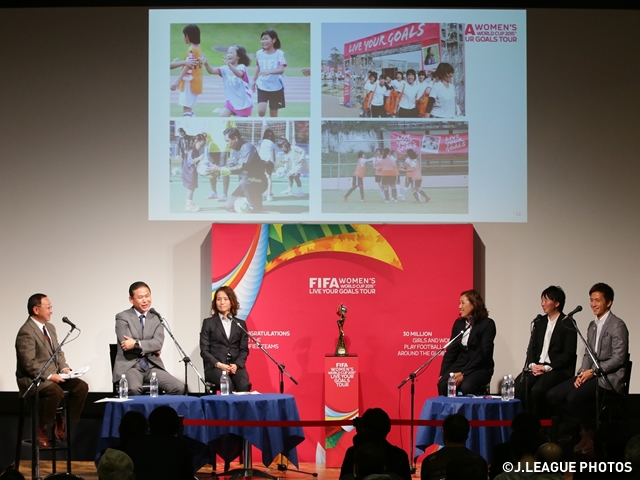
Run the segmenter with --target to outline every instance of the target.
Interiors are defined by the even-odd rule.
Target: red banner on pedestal
[[[325,420],[339,420],[352,419],[359,415],[359,389],[358,360],[357,356],[326,356],[325,361]],[[351,426],[325,427],[326,467],[340,467],[346,451],[352,444],[352,439],[355,434],[355,428]]]

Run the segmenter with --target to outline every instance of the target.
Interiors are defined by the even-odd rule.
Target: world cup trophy
[[[344,337],[344,333],[343,326],[345,322],[347,309],[345,305],[340,304],[337,309],[337,314],[340,318],[337,322],[339,330],[339,336],[337,344],[335,351],[335,356],[347,356],[348,354],[345,344]]]

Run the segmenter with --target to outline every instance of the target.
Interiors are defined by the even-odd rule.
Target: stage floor
[[[310,472],[318,472],[318,480],[338,480],[340,468],[325,468],[324,464],[306,463],[301,461],[300,466],[300,470]],[[74,461],[72,464],[72,473],[80,476],[87,480],[98,480],[98,475],[94,463],[89,461]],[[310,479],[315,478],[310,475],[289,471],[275,471],[269,472],[272,476],[295,480],[307,478]],[[196,473],[196,478],[203,480],[211,480],[211,474],[212,468],[209,464]],[[29,460],[21,461],[20,470],[21,472],[28,480],[31,476],[31,464]],[[52,472],[50,461],[41,461],[40,474],[43,479]],[[58,462],[58,472],[64,472],[65,462]],[[242,464],[235,462],[231,462],[231,468],[240,468]],[[220,461],[218,465],[218,471],[222,472],[223,465]],[[264,466],[260,465],[259,470],[265,470]],[[413,477],[419,480],[419,474]],[[290,468],[295,468],[292,464]],[[223,478],[231,478],[229,477],[220,477]]]
[[[318,480],[339,480],[340,468],[325,468],[324,464],[319,464],[307,462],[300,462],[300,470],[307,472],[318,472]],[[86,461],[84,462],[72,462],[72,472],[82,477],[86,480],[98,480],[97,472],[93,462]],[[275,477],[294,480],[303,479],[313,479],[313,476],[291,471],[274,471],[269,473]],[[207,465],[197,472],[196,477],[201,480],[212,480],[211,471],[211,465]],[[41,477],[44,478],[51,473],[51,461],[43,461],[41,464]],[[20,470],[28,480],[31,474],[31,465],[29,461],[23,461]],[[238,468],[242,465],[236,462],[231,462],[231,468]],[[565,474],[565,480],[572,480],[572,474],[569,473]],[[413,475],[413,479],[419,480],[420,476],[419,472]],[[220,462],[217,467],[220,469],[224,466]],[[60,462],[57,466],[62,467],[65,462]],[[220,477],[228,479],[229,477]]]

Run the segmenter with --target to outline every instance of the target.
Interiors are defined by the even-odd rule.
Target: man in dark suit
[[[473,465],[478,465],[484,473],[484,478],[486,478],[487,464],[485,459],[466,448],[465,444],[468,437],[470,428],[468,420],[462,414],[458,413],[447,416],[444,421],[442,427],[442,431],[444,443],[444,447],[426,457],[423,461],[420,475],[422,480],[434,480],[447,478],[448,465],[452,463],[469,462]]]
[[[573,376],[575,372],[577,335],[572,324],[565,325],[563,310],[565,302],[565,295],[563,290],[556,286],[550,286],[541,293],[541,305],[545,315],[539,315],[533,322],[531,338],[526,361],[528,372],[516,378],[515,391],[515,396],[522,400],[528,399],[525,407],[540,417],[547,416],[546,393],[552,388]],[[527,398],[527,389],[529,394]]]
[[[59,344],[55,326],[49,323],[52,315],[52,304],[46,295],[39,293],[31,296],[28,301],[29,317],[18,333],[15,344],[17,359],[16,377],[21,396],[23,395],[37,375],[50,358]],[[62,399],[65,390],[70,392],[68,404],[71,421],[78,422],[88,391],[88,384],[79,378],[64,379],[61,375],[71,373],[63,352],[59,350],[54,360],[43,373],[42,380],[38,388],[39,400],[39,421],[38,442],[41,448],[48,448],[50,444],[46,428],[56,423],[55,436],[61,441],[66,441],[66,433],[63,420],[61,416],[56,419],[56,410]],[[34,385],[29,394],[31,397],[36,391]]]
[[[177,437],[181,427],[181,421],[175,409],[167,405],[162,405],[155,408],[148,416],[149,434],[137,438],[135,442],[131,444],[127,452],[133,461],[136,480],[194,480],[193,455],[185,438]]]
[[[116,315],[116,332],[118,344],[113,373],[113,382],[119,382],[123,373],[128,380],[129,394],[134,395],[142,395],[142,387],[144,382],[148,382],[155,371],[158,381],[159,388],[169,394],[179,395],[184,393],[184,384],[166,371],[160,355],[164,340],[164,329],[157,314],[150,312],[151,304],[151,291],[146,283],[138,281],[133,283],[129,288],[129,297],[132,307]]]
[[[586,350],[578,375],[560,384],[548,392],[546,399],[564,413],[562,419],[582,424],[582,439],[573,450],[588,454],[593,452],[593,434],[595,427],[595,408],[596,390],[599,389],[600,398],[605,394],[618,394],[622,392],[626,375],[626,363],[628,355],[628,331],[624,322],[610,311],[614,296],[613,288],[603,283],[596,283],[589,291],[591,308],[596,318],[590,322],[587,333],[587,342],[594,353],[605,376],[596,376],[595,366],[588,352]]]
[[[231,389],[238,391],[249,391],[251,387],[245,365],[249,352],[245,321],[236,318],[239,307],[239,303],[233,289],[227,286],[222,286],[216,290],[211,311],[212,317],[204,319],[200,335],[200,352],[204,362],[205,376],[206,381],[214,385],[217,391],[220,387],[220,377],[225,370],[231,382]],[[241,329],[236,322],[240,323]]]
[[[382,447],[382,455],[386,460],[384,473],[393,474],[395,479],[411,480],[411,468],[408,455],[404,450],[390,443],[386,439],[391,430],[391,421],[389,416],[382,408],[369,408],[364,413],[361,418],[354,421],[357,432],[353,439],[353,445],[346,450],[339,475],[339,479],[349,479],[354,477],[354,468],[356,452],[359,448],[367,443],[372,442]]]
[[[268,185],[267,177],[265,171],[264,163],[259,155],[257,150],[253,144],[242,139],[240,131],[234,127],[224,130],[224,137],[230,152],[229,159],[227,163],[227,169],[234,173],[238,173],[239,185],[229,196],[225,207],[229,211],[234,211],[235,201],[242,197],[247,198],[251,213],[261,212],[263,208],[262,195],[266,190]]]

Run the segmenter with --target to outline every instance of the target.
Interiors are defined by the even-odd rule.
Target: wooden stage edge
[[[306,472],[318,472],[318,480],[339,480],[340,468],[326,468],[324,464],[319,464],[308,462],[301,462],[299,469]],[[98,480],[98,475],[94,463],[89,461],[74,461],[72,464],[72,473],[82,477],[86,480]],[[295,471],[270,471],[269,473],[275,477],[294,480],[305,479],[314,479],[311,475],[294,472]],[[202,480],[213,480],[211,473],[212,469],[211,465],[207,465],[196,473],[195,478]],[[21,462],[20,470],[27,479],[31,478],[31,465],[29,460]],[[41,461],[41,477],[44,478],[51,473],[51,461]],[[231,468],[240,468],[242,464],[235,462],[231,462]],[[565,480],[571,480],[573,475],[567,472],[564,476]],[[255,466],[257,470],[266,470],[266,468],[260,464]],[[411,477],[416,480],[420,479],[419,472]],[[224,465],[220,462],[217,466],[221,469]],[[58,467],[63,466],[64,462],[59,462]],[[222,479],[227,479],[231,477],[219,477]],[[65,471],[58,468],[58,472]],[[275,463],[271,467],[276,468]],[[295,468],[292,464],[290,468]]]
[[[319,464],[307,462],[301,462],[299,469],[306,472],[318,472],[318,480],[338,480],[340,471],[340,468],[326,468],[324,464]],[[82,477],[86,480],[99,480],[94,462],[89,461],[72,461],[72,473]],[[294,480],[303,479],[313,479],[313,476],[291,471],[275,471],[268,472],[275,477]],[[213,478],[211,474],[212,470],[211,465],[206,465],[196,473],[196,478],[203,480],[205,479],[210,480]],[[27,479],[31,478],[31,464],[29,460],[23,460],[20,465],[20,471]],[[51,461],[41,461],[40,468],[40,474],[43,479],[52,472],[51,465]],[[59,461],[57,472],[65,472],[65,461]],[[258,462],[254,464],[255,469],[264,471],[268,469]],[[231,468],[241,468],[242,464],[235,462],[231,462]],[[218,465],[218,471],[221,472],[223,467],[222,461]],[[277,465],[274,463],[271,467],[276,469]],[[231,477],[219,477],[222,479],[227,479]],[[296,468],[293,464],[290,468]],[[414,478],[419,479],[418,475]]]

